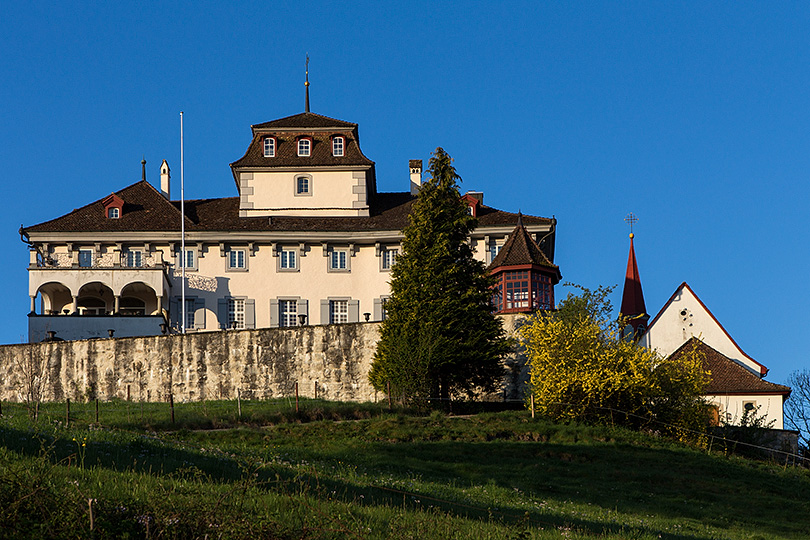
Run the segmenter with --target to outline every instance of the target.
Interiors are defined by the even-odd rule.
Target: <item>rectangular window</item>
[[[384,249],[382,252],[382,267],[384,270],[388,270],[392,268],[395,263],[398,253],[398,249]]]
[[[298,324],[297,300],[279,300],[279,325],[283,327],[290,327],[297,326]]]
[[[501,246],[494,242],[492,242],[489,247],[490,258],[490,262],[492,262],[500,252]]]
[[[329,300],[330,314],[330,324],[338,324],[347,323],[349,319],[348,306],[348,300]]]
[[[196,269],[196,251],[193,249],[187,249],[185,253],[185,257],[178,254],[178,267],[181,268],[185,266],[186,269]]]
[[[185,329],[191,329],[195,328],[195,298],[186,298],[185,303]]]
[[[347,250],[341,249],[333,249],[330,254],[330,270],[348,270],[347,261]]]
[[[142,267],[143,263],[143,255],[142,251],[138,250],[130,250],[125,253],[125,258],[126,266],[131,268]]]
[[[228,258],[228,265],[230,269],[245,269],[245,254],[246,256],[245,250],[241,249],[233,249],[229,251]]]
[[[108,209],[108,218],[113,219],[117,219],[120,217],[120,213],[119,208],[115,207],[112,207]]]
[[[339,157],[344,155],[344,137],[334,137],[332,143],[333,141],[333,156],[337,156]]]
[[[381,320],[386,320],[387,318],[387,304],[389,300],[389,297],[382,297],[381,300]]]
[[[310,195],[310,177],[301,177],[296,178],[296,195]]]
[[[275,157],[275,139],[271,137],[264,138],[264,157]]]
[[[228,328],[237,329],[245,329],[245,299],[228,299]]]
[[[79,250],[79,267],[93,267],[93,250]]]
[[[279,254],[280,260],[280,269],[297,269],[296,250],[286,250],[282,249]]]
[[[298,156],[305,157],[310,156],[311,146],[311,141],[308,139],[300,139],[298,142]]]

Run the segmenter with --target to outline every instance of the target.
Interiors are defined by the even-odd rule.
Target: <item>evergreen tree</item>
[[[454,394],[470,394],[476,389],[493,391],[504,371],[499,360],[509,349],[500,320],[492,314],[491,298],[493,282],[483,263],[474,258],[468,239],[478,221],[467,213],[467,204],[461,200],[457,183],[460,179],[452,165],[452,158],[441,148],[437,148],[429,163],[430,179],[424,182],[410,213],[408,226],[404,229],[403,252],[392,269],[391,296],[385,306],[387,317],[381,328],[381,336],[369,376],[375,388],[384,390],[388,382],[396,392],[409,399],[441,398],[445,400]]]

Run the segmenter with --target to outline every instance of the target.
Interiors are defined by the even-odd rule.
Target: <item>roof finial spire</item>
[[[306,68],[305,77],[306,75],[305,84],[306,93],[305,108],[305,112],[310,113],[310,99],[309,88],[310,84],[308,80],[308,71],[309,57],[307,52],[306,59]]]
[[[517,226],[519,227],[523,227],[522,218],[522,213],[520,209],[518,213],[518,217]]]
[[[142,158],[141,165],[142,163],[142,181],[146,181],[146,177],[145,166],[146,162],[145,157],[144,155]]]
[[[632,239],[634,238],[633,227],[634,223],[638,222],[638,218],[631,212],[625,217],[624,221],[630,225],[630,229],[631,231],[629,236],[631,240]]]

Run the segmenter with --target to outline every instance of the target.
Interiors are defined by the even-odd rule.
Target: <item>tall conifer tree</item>
[[[404,229],[403,252],[392,269],[391,296],[385,306],[387,317],[381,328],[381,336],[370,373],[370,379],[375,388],[383,391],[389,382],[394,390],[411,399],[439,398],[447,400],[452,394],[471,393],[474,389],[493,390],[504,372],[499,359],[509,350],[500,320],[492,314],[491,299],[493,282],[483,263],[474,258],[468,239],[478,221],[468,214],[468,205],[461,200],[457,182],[461,180],[452,165],[452,158],[441,148],[437,148],[429,163],[430,178],[423,183],[409,217],[409,225]]]

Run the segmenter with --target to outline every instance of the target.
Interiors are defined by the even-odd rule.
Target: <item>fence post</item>
[[[95,423],[98,424],[99,424],[99,401],[97,397],[95,400]]]
[[[318,381],[316,380],[314,384],[314,399],[317,399],[318,397]]]
[[[129,403],[130,399],[130,384],[127,384],[127,400]]]
[[[171,416],[171,423],[174,424],[175,422],[175,415],[174,408],[173,395],[171,392],[169,395],[170,408]]]
[[[238,417],[240,420],[242,416],[241,401],[241,389],[237,387],[237,403],[238,413]]]
[[[296,382],[295,384],[295,388],[296,408],[296,413],[300,412],[299,411],[299,391],[298,382]]]
[[[531,410],[531,417],[534,418],[535,418],[535,402],[533,393],[530,394]]]
[[[392,409],[391,390],[390,385],[390,381],[387,381],[387,391],[388,405],[388,409],[391,410]]]
[[[66,403],[66,419],[65,424],[66,428],[69,427],[70,421],[70,400],[71,399],[67,398]]]

